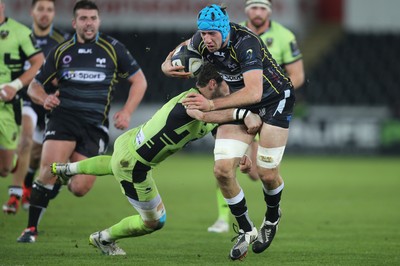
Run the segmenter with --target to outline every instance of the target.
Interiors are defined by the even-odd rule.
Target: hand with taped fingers
[[[259,115],[249,112],[247,116],[244,118],[244,122],[247,128],[247,133],[252,134],[256,134],[259,130],[263,123]]]
[[[197,109],[205,112],[214,110],[214,105],[212,100],[209,100],[202,95],[198,93],[190,93],[182,100],[182,104],[187,107],[190,106],[190,109]]]
[[[53,94],[49,94],[45,99],[43,103],[43,105],[44,109],[49,110],[49,111],[57,107],[60,103],[60,101],[58,97],[60,93],[58,90]]]
[[[161,69],[166,76],[171,77],[175,77],[185,79],[189,79],[192,73],[190,72],[184,72],[184,66],[173,66],[172,63],[172,56],[175,51],[174,49],[173,51],[169,53],[164,62],[162,63],[161,68]]]

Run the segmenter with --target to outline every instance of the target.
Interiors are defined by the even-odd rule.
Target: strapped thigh
[[[282,159],[284,153],[285,147],[285,146],[278,147],[274,148],[267,148],[259,146],[258,145],[257,158],[257,165],[264,168],[271,169],[278,167]]]
[[[216,139],[215,144],[214,153],[215,161],[223,159],[241,158],[246,152],[248,148],[249,145],[246,143],[238,140],[230,139]]]

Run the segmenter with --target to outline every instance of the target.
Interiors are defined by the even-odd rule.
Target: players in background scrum
[[[45,119],[45,111],[43,107],[32,102],[26,91],[26,87],[18,93],[23,98],[22,119],[22,130],[18,150],[18,166],[13,174],[12,188],[8,202],[3,205],[3,212],[15,214],[18,210],[20,197],[23,208],[29,209],[29,199],[35,172],[39,166],[41,149],[44,135]],[[55,15],[55,0],[32,0],[31,11],[31,15],[33,20],[32,31],[36,41],[36,45],[41,48],[46,57],[52,48],[69,38],[68,34],[54,27],[53,22]],[[55,92],[56,88],[51,82],[44,88],[48,93]],[[24,69],[29,69],[30,63],[26,62]],[[59,186],[54,189],[58,190]]]
[[[302,56],[297,44],[295,36],[291,31],[279,23],[271,19],[272,8],[271,1],[267,0],[247,0],[245,4],[245,12],[248,19],[239,24],[247,27],[258,35],[263,40],[272,56],[279,65],[283,68],[290,79],[295,90],[299,88],[303,85],[305,77]],[[221,233],[229,231],[230,210],[224,199],[219,187],[216,190],[217,196],[218,217],[215,223],[208,228],[209,232]],[[258,144],[256,140],[250,144],[248,153],[252,162],[257,162],[257,148]],[[248,174],[252,180],[258,180],[257,167],[253,167]]]

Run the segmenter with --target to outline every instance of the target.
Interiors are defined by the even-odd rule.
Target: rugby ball
[[[203,64],[203,59],[201,55],[196,51],[192,49],[186,45],[182,45],[178,47],[177,47],[173,55],[172,54],[171,62],[173,66],[183,66],[185,67],[184,71],[187,72],[192,72],[191,77],[194,77],[198,75],[201,70],[201,68]]]

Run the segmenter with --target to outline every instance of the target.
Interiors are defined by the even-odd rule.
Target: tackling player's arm
[[[243,77],[245,86],[241,89],[227,96],[211,100],[206,99],[205,97],[199,94],[191,93],[182,101],[184,104],[203,111],[209,111],[240,106],[250,105],[255,103],[260,102],[262,95],[262,89],[263,85],[262,83],[263,75],[262,70],[255,69],[247,72],[243,73]]]
[[[187,109],[186,111],[189,116],[197,120],[203,121],[209,123],[215,123],[219,124],[234,121],[238,121],[243,120],[248,130],[246,131],[250,134],[254,134],[258,132],[262,124],[261,118],[258,115],[251,112],[249,110],[237,108],[230,108],[232,109],[227,109],[208,112],[203,112],[199,110],[195,109]]]

